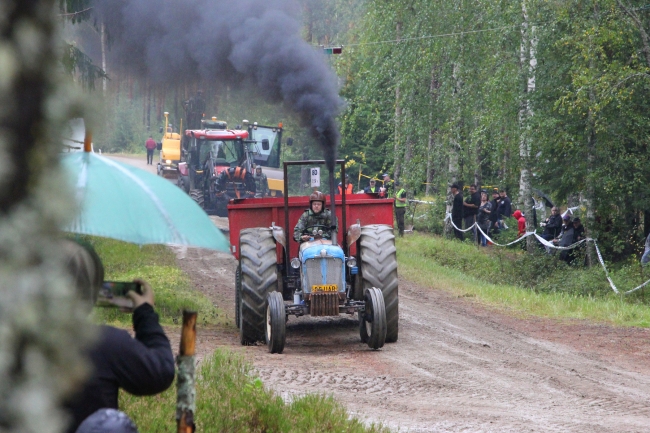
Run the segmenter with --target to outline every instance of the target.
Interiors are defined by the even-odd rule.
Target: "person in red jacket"
[[[526,230],[526,222],[525,218],[523,214],[520,210],[516,210],[513,214],[513,216],[518,222],[518,236],[521,236],[525,234]]]
[[[147,163],[148,165],[152,165],[153,155],[155,150],[157,146],[155,141],[153,140],[152,136],[149,136],[148,140],[146,140],[145,145],[146,151],[147,149]]]

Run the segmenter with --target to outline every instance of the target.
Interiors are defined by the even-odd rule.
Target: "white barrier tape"
[[[452,219],[451,218],[451,214],[449,213],[448,212],[446,220],[448,219],[453,227],[457,230],[463,232],[467,232],[473,229],[476,224],[475,222],[473,225],[466,229],[463,229],[459,228],[454,224]]]
[[[478,229],[481,233],[486,239],[488,241],[497,246],[509,246],[517,243],[523,240],[529,236],[536,234],[533,232],[527,232],[523,235],[514,241],[507,244],[499,244],[494,241],[486,234],[483,231],[478,224],[476,224]]]
[[[586,242],[593,242],[594,244],[598,259],[605,273],[605,275],[612,289],[616,294],[620,293],[610,276],[603,259],[595,239],[590,238],[584,239],[566,247],[560,247],[555,245],[533,232],[527,232],[516,240],[507,244],[499,244],[495,242],[486,234],[483,231],[479,225],[475,222],[470,228],[463,230],[457,228],[451,219],[451,214],[448,213],[445,221],[449,220],[449,221],[454,228],[460,231],[466,232],[473,229],[475,225],[478,230],[486,239],[488,241],[497,246],[509,246],[518,243],[529,236],[534,235],[540,243],[547,247],[559,250],[571,250]],[[622,293],[623,295],[627,295],[641,289],[650,283],[650,280],[647,281],[633,289]]]
[[[408,202],[411,203],[418,203],[434,205],[436,204],[435,202],[425,201],[413,199],[409,199]]]
[[[610,285],[614,292],[618,294],[619,292],[610,277],[607,269],[602,258],[602,256],[599,249],[596,241],[592,239],[588,239],[594,242],[595,249],[599,260],[604,270],[606,277],[610,284]]]
[[[650,283],[650,279],[639,286],[635,288],[628,291],[624,292],[624,295],[627,295],[636,291],[644,287],[648,284]]]
[[[555,249],[560,250],[570,250],[575,248],[581,244],[586,242],[587,240],[588,239],[584,239],[568,246],[564,247],[558,246],[546,240],[540,236],[535,233],[536,239],[546,247]]]

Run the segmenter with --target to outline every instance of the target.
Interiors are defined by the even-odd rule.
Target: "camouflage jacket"
[[[269,195],[269,189],[267,176],[263,173],[260,175],[254,175],[254,179],[256,186],[256,197],[263,197]]]
[[[317,228],[317,230],[322,230],[323,232],[322,239],[331,239],[331,233],[332,219],[330,210],[326,209],[317,215],[311,210],[306,210],[301,216],[294,230],[294,238],[297,242],[301,242],[300,237],[304,234],[311,234],[311,232],[307,232],[305,228],[317,225],[326,226]]]

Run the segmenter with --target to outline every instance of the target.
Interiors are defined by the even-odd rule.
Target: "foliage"
[[[434,182],[432,189],[444,194],[449,180],[507,187],[511,197],[517,197],[520,165],[520,137],[529,137],[533,168],[533,186],[551,195],[559,204],[566,204],[570,196],[581,197],[589,206],[587,230],[600,240],[606,255],[620,261],[636,251],[643,238],[640,213],[650,207],[650,196],[645,192],[650,176],[647,168],[649,127],[648,104],[650,54],[644,45],[650,18],[641,1],[601,0],[554,2],[531,0],[512,2],[413,0],[378,0],[367,2],[367,12],[359,25],[348,36],[351,40],[336,66],[345,80],[343,93],[350,103],[342,118],[342,154],[365,163],[364,173],[394,170],[417,193],[422,192],[424,182]],[[522,30],[536,39],[535,92],[525,93],[527,63],[521,63]],[[523,130],[520,124],[520,109],[527,100],[533,116]]]
[[[195,418],[198,432],[331,432],[335,431],[358,432],[384,432],[388,430],[376,425],[365,426],[359,419],[350,417],[341,405],[329,397],[318,395],[308,395],[294,398],[290,403],[285,403],[282,398],[265,388],[248,363],[240,356],[219,348],[215,353],[203,360],[197,374],[196,399],[197,408]],[[120,394],[120,406],[136,423],[140,431],[171,431],[175,429],[175,392],[171,389],[155,397],[135,397],[125,393]]]
[[[575,265],[569,266],[554,255],[547,254],[541,248],[532,254],[525,254],[521,249],[489,248],[478,248],[474,245],[427,235],[416,235],[403,238],[398,245],[398,256],[401,266],[405,267],[406,275],[422,275],[422,281],[431,281],[442,278],[436,274],[440,272],[453,281],[454,290],[467,290],[471,293],[482,293],[485,301],[508,307],[516,308],[531,314],[574,317],[579,304],[583,303],[578,317],[589,318],[633,326],[650,326],[650,314],[639,309],[639,304],[647,305],[650,301],[642,291],[625,297],[623,301],[612,291],[601,267],[584,268],[578,264],[584,263],[584,249],[578,252]],[[638,262],[628,262],[614,266],[608,264],[611,277],[620,290],[630,290],[650,278],[650,274],[644,273]],[[511,303],[520,303],[527,297],[536,301],[529,305],[521,304],[517,306]],[[467,287],[475,283],[482,288],[474,290]],[[633,316],[639,320],[628,321],[620,318]],[[494,287],[484,286],[491,283]]]
[[[226,319],[225,313],[199,292],[192,289],[188,276],[179,269],[176,263],[175,254],[167,247],[160,245],[152,245],[140,246],[110,239],[95,237],[83,237],[93,245],[102,260],[105,270],[105,279],[111,281],[131,281],[136,278],[142,278],[150,284],[154,290],[156,303],[156,311],[159,315],[161,323],[165,325],[179,324],[183,309],[197,311],[200,324],[205,325],[224,324]],[[105,308],[95,308],[94,313],[94,321],[128,327],[131,326],[131,316],[115,309]]]

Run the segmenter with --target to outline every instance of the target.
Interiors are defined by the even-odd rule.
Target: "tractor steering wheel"
[[[330,227],[325,225],[320,224],[316,224],[316,225],[307,226],[302,232],[302,234],[301,238],[308,236],[314,240],[322,239],[322,235],[325,230],[330,230]],[[317,234],[312,233],[315,231],[319,231],[322,233],[315,233]],[[319,228],[323,230],[315,230]]]

